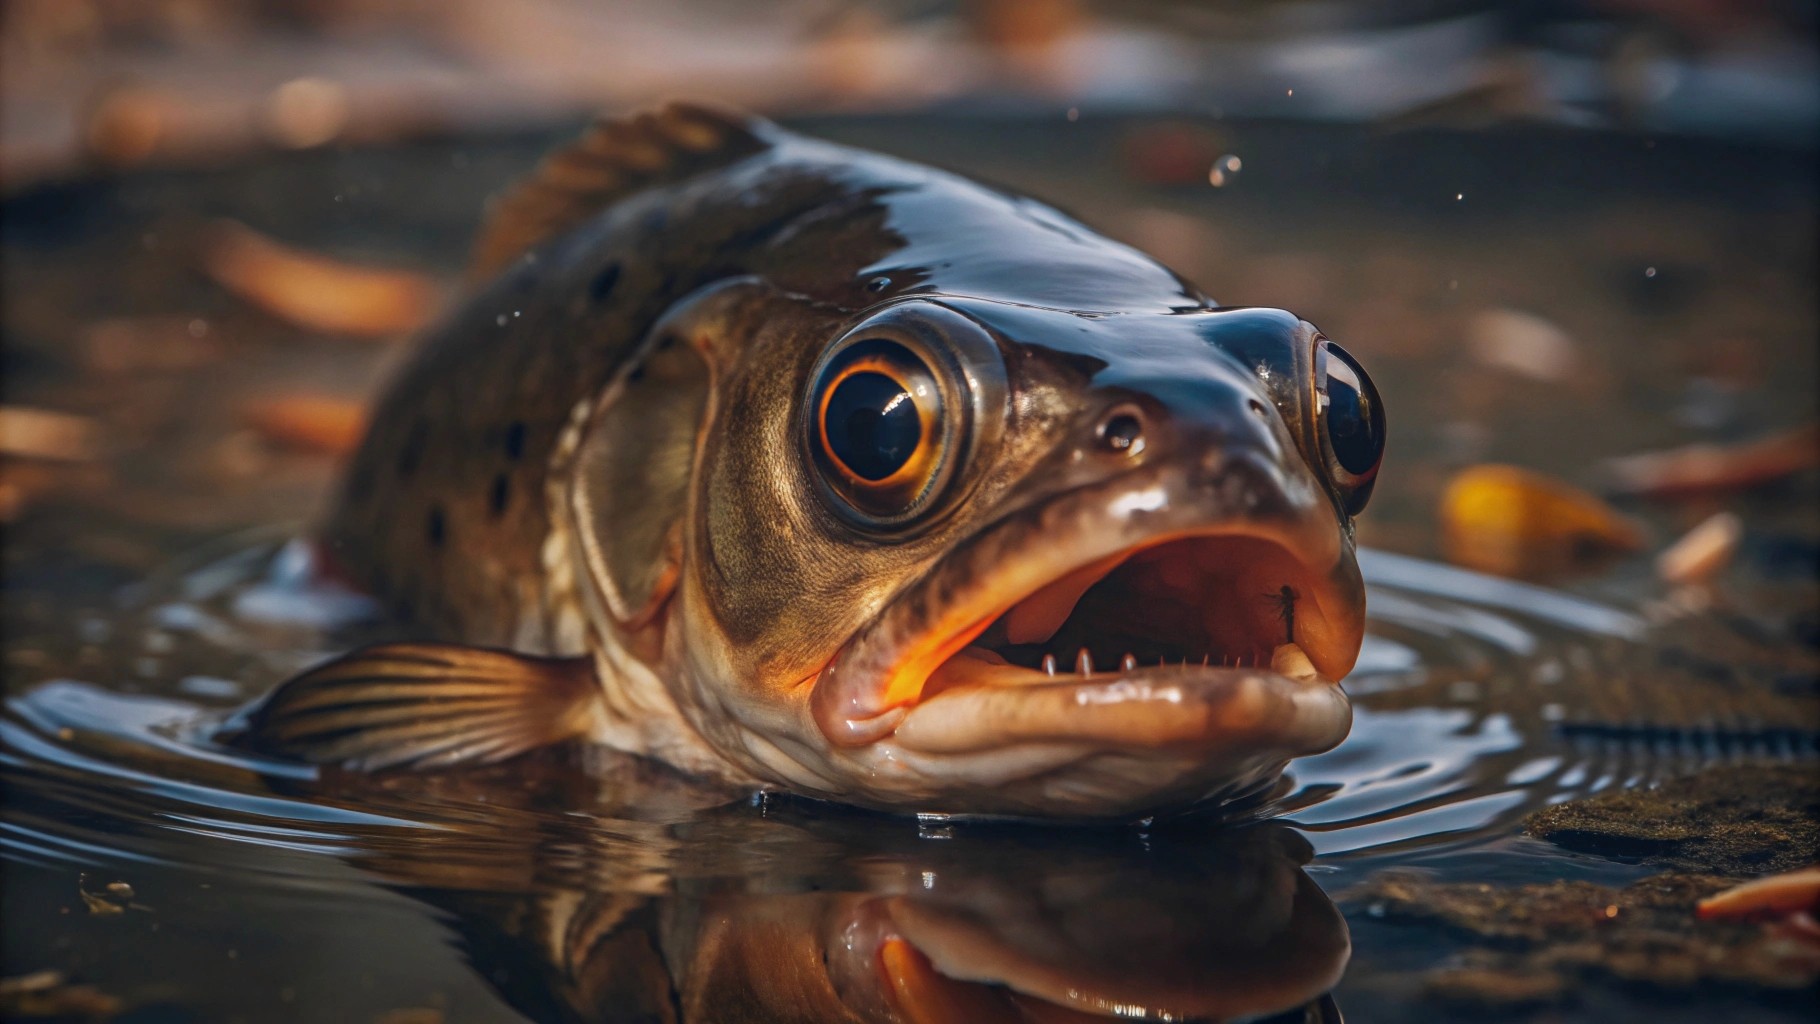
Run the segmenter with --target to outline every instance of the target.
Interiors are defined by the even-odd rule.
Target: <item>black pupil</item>
[[[864,371],[850,374],[837,385],[827,405],[823,425],[830,451],[853,473],[869,482],[883,480],[902,467],[913,455],[921,438],[921,422],[914,399],[898,381],[882,373]]]
[[[1376,466],[1381,454],[1383,441],[1375,408],[1375,396],[1363,372],[1351,358],[1336,346],[1329,345],[1330,358],[1327,385],[1329,402],[1326,419],[1329,438],[1335,458],[1346,471],[1356,476],[1366,474]]]

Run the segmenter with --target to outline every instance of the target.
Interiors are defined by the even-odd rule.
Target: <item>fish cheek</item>
[[[841,323],[815,310],[776,311],[716,393],[715,421],[704,437],[700,512],[690,554],[701,553],[691,573],[716,619],[731,672],[746,685],[792,686],[817,672],[902,581],[916,556],[902,544],[859,537],[821,502],[802,430],[808,378],[827,342],[838,335]]]
[[[675,587],[681,558],[681,525],[687,506],[692,464],[713,381],[713,372],[704,354],[667,331],[656,335],[601,399],[577,452],[572,498],[582,552],[609,612],[624,628],[639,629],[651,621]]]

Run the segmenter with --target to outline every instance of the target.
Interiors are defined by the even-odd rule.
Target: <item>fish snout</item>
[[[1237,472],[1280,487],[1283,467],[1296,456],[1287,425],[1256,384],[1233,373],[1209,374],[1197,378],[1123,382],[1107,391],[1104,400],[1085,419],[1076,451],[1108,465],[1176,463],[1195,481],[1209,483]]]

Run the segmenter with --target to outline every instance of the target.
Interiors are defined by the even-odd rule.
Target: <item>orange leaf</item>
[[[1753,880],[1728,889],[1699,901],[1696,913],[1701,920],[1750,920],[1788,917],[1800,913],[1820,910],[1820,867],[1809,867]]]
[[[247,425],[266,440],[289,448],[332,455],[347,455],[355,450],[364,436],[366,417],[364,406],[360,403],[328,396],[294,395],[266,399],[246,408],[242,415]]]
[[[1745,489],[1768,483],[1820,465],[1820,422],[1732,446],[1698,444],[1661,452],[1639,454],[1610,460],[1607,465],[1618,493],[1651,497],[1677,497]]]
[[[286,246],[236,223],[224,221],[213,230],[203,250],[203,269],[224,288],[261,309],[301,327],[324,332],[366,336],[385,336],[411,332],[427,321],[438,301],[437,288],[428,278],[417,273],[355,266]]]
[[[1480,465],[1461,471],[1448,483],[1439,502],[1445,552],[1451,561],[1480,571],[1508,576],[1539,577],[1554,574],[1605,554],[1638,549],[1645,539],[1639,526],[1595,496],[1543,474],[1511,465]]]

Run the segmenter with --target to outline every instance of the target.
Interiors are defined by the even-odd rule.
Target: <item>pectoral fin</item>
[[[304,672],[286,682],[245,713],[236,742],[266,752],[366,771],[396,768],[431,768],[495,762],[585,734],[594,713],[596,683],[589,659],[536,658],[498,650],[450,645],[405,643],[366,647]]]

